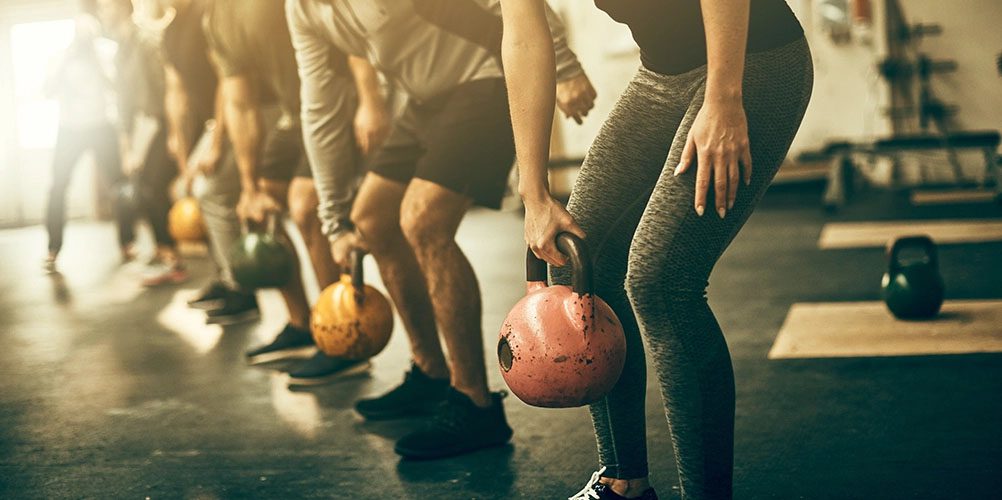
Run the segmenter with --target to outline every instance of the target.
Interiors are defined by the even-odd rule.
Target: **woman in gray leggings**
[[[521,176],[520,191],[526,206],[526,239],[535,254],[557,267],[566,262],[553,243],[558,232],[570,232],[586,238],[595,260],[595,291],[614,308],[625,329],[628,351],[623,375],[611,393],[590,407],[598,443],[600,469],[574,498],[657,498],[648,481],[645,418],[646,359],[642,337],[646,342],[660,383],[684,499],[730,498],[732,494],[734,379],[727,344],[706,300],[705,291],[713,266],[752,212],[785,157],[809,101],[813,80],[811,57],[801,27],[783,0],[596,0],[597,6],[629,26],[640,48],[643,65],[611,113],[587,155],[567,209],[550,196],[545,176],[553,105],[553,53],[540,0],[502,0],[505,28],[503,54]],[[556,281],[567,280],[566,271],[554,272]]]

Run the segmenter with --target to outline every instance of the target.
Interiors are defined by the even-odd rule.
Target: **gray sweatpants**
[[[233,278],[229,261],[228,253],[241,236],[241,228],[236,213],[236,208],[241,192],[239,172],[232,149],[227,145],[216,169],[212,174],[206,176],[206,188],[198,198],[206,227],[210,252],[218,271],[218,279],[232,290],[237,290],[238,286]],[[206,130],[205,134],[212,133]]]
[[[740,186],[734,207],[721,220],[715,213],[712,188],[704,217],[694,211],[695,168],[677,178],[673,176],[692,122],[702,105],[706,76],[705,66],[680,75],[662,75],[642,68],[619,100],[588,153],[567,207],[584,230],[595,258],[595,292],[613,307],[625,328],[628,350],[623,375],[611,394],[590,407],[596,433],[600,461],[609,478],[638,478],[648,476],[645,421],[646,363],[642,338],[646,341],[661,388],[684,499],[730,498],[732,489],[733,437],[735,400],[733,372],[726,342],[706,299],[705,290],[714,265],[753,210],[779,168],[800,125],[812,89],[813,71],[808,44],[803,40],[747,57],[743,89],[753,167],[751,186]],[[567,283],[566,269],[554,272],[556,282]]]

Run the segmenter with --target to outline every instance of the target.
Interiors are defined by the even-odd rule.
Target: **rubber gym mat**
[[[968,243],[992,241],[1002,241],[1002,220],[939,220],[935,221],[903,221],[828,223],[822,229],[818,242],[818,248],[825,249],[874,247],[883,247],[891,240],[901,236],[920,234],[928,235],[937,243]]]
[[[796,303],[792,305],[768,355],[769,359],[798,358],[866,357],[929,355],[1002,352],[1002,300],[956,300],[945,302],[938,318],[927,321],[902,321],[893,317],[882,302]]]

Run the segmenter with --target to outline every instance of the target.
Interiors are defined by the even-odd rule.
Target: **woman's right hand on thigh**
[[[566,265],[567,259],[558,249],[556,245],[556,236],[563,232],[571,233],[583,239],[585,234],[562,204],[551,196],[545,196],[537,200],[528,199],[524,200],[526,210],[525,221],[525,240],[529,247],[537,257],[557,267]]]

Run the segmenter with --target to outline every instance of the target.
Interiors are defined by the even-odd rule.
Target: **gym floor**
[[[110,224],[70,224],[61,275],[46,276],[39,270],[45,235],[41,227],[0,231],[0,498],[406,498],[565,498],[581,488],[595,468],[596,459],[589,417],[584,409],[550,410],[530,408],[511,396],[505,402],[515,435],[513,445],[440,462],[401,462],[392,451],[393,440],[414,426],[415,422],[365,424],[352,411],[356,397],[378,393],[398,383],[408,364],[407,343],[399,327],[388,349],[374,360],[372,375],[308,390],[290,391],[282,381],[281,366],[248,367],[243,358],[244,348],[273,334],[282,319],[273,294],[262,294],[264,323],[212,329],[182,302],[201,282],[145,292],[132,286],[131,267],[119,265]],[[917,210],[897,195],[872,195],[832,217],[818,209],[819,191],[775,187],[717,267],[708,294],[732,350],[738,389],[735,471],[736,498],[999,498],[1002,480],[1002,355],[994,353],[770,360],[766,357],[793,302],[877,301],[885,259],[881,248],[818,250],[817,239],[826,221],[923,218],[998,218],[1002,210],[990,204]],[[484,297],[484,331],[492,387],[504,387],[491,353],[499,323],[522,292],[523,251],[519,214],[477,211],[465,221],[459,237],[478,272]],[[1002,242],[942,245],[940,253],[949,299],[1002,299]],[[678,498],[671,448],[656,386],[651,383],[647,405],[652,480],[662,498]],[[189,264],[197,276],[209,276],[209,262],[196,258]]]

